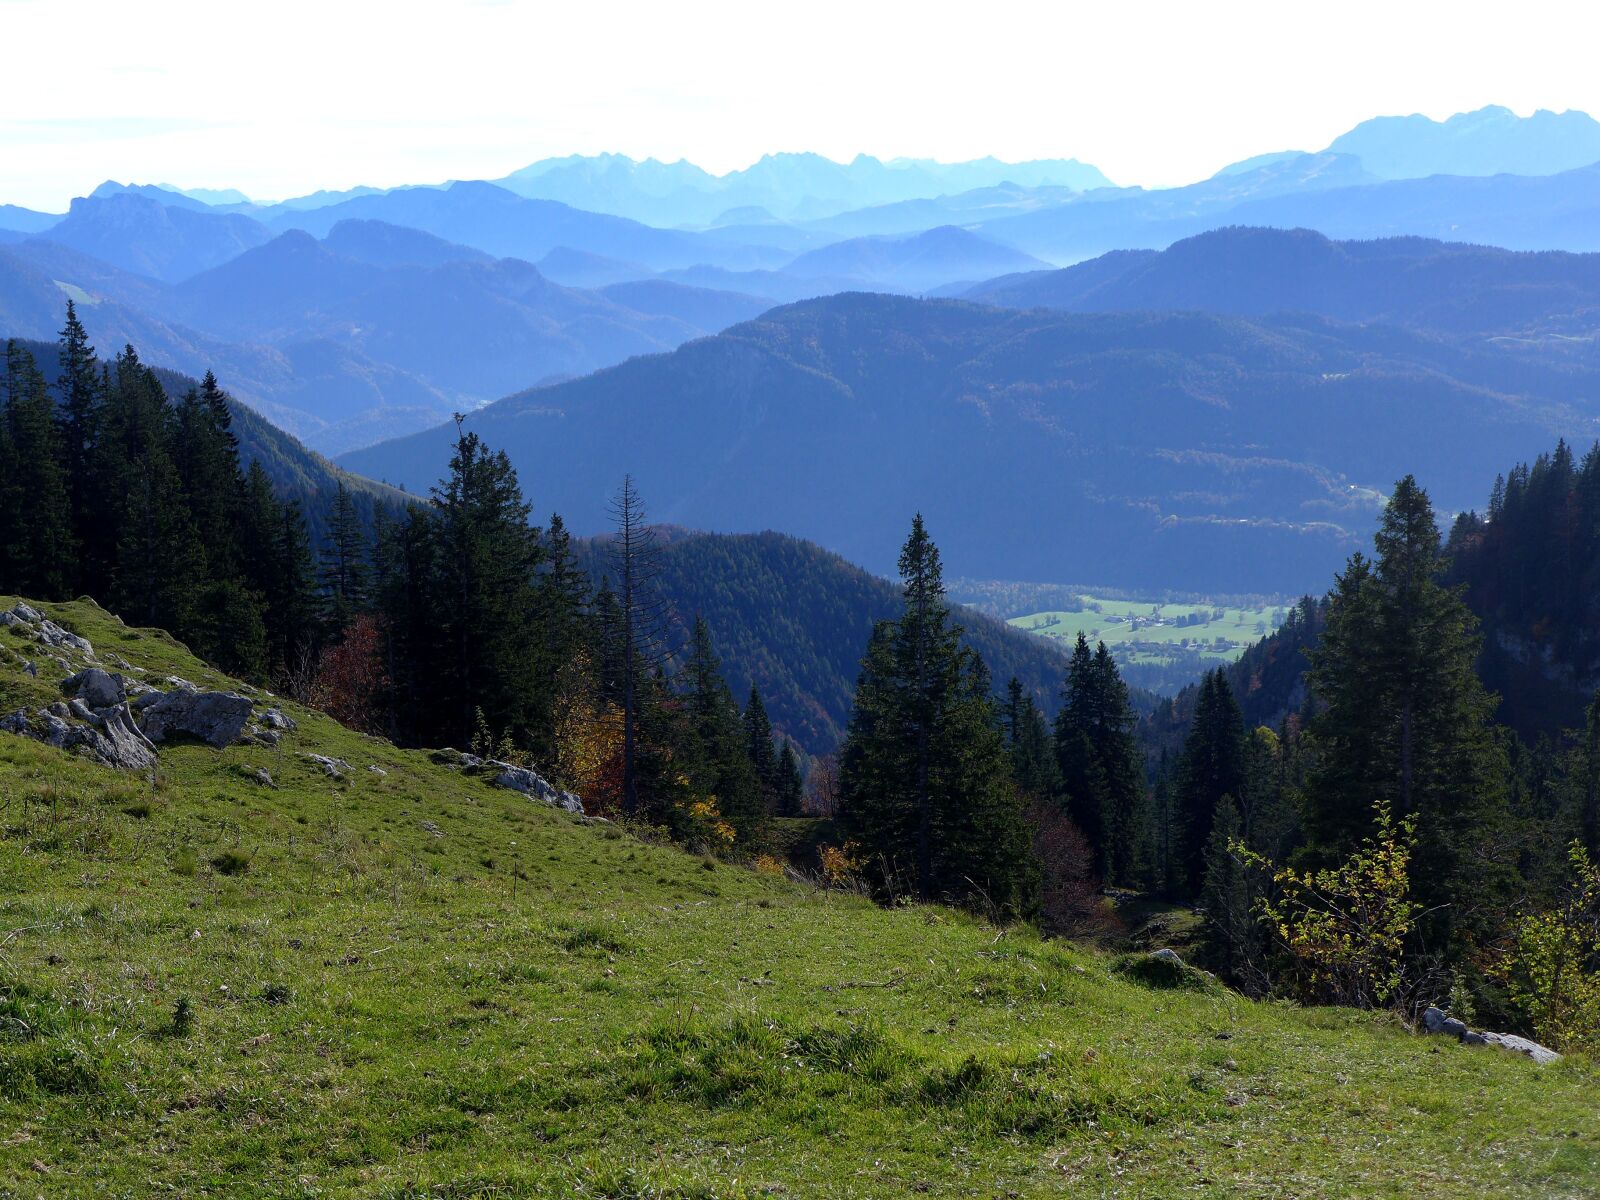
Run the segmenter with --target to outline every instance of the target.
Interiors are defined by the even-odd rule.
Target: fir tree
[[[1104,642],[1093,653],[1081,632],[1072,656],[1055,731],[1055,747],[1069,815],[1088,840],[1095,853],[1098,872],[1111,881],[1126,885],[1136,882],[1143,873],[1149,850],[1150,825],[1135,729],[1136,720],[1128,701],[1127,689]]]
[[[1174,798],[1177,829],[1178,879],[1186,894],[1193,895],[1199,890],[1205,868],[1205,850],[1211,834],[1211,823],[1224,797],[1237,809],[1237,799],[1246,795],[1247,771],[1245,732],[1242,717],[1224,672],[1220,668],[1204,676],[1178,772]]]
[[[690,651],[685,670],[689,719],[694,739],[695,781],[702,795],[712,797],[722,818],[732,826],[739,841],[746,843],[756,839],[769,813],[756,770],[746,748],[747,728],[722,676],[706,621],[697,617],[693,626]]]
[[[1205,915],[1205,945],[1209,961],[1223,975],[1257,994],[1264,990],[1259,972],[1262,949],[1261,926],[1253,909],[1254,897],[1245,862],[1232,848],[1243,841],[1243,822],[1232,796],[1224,795],[1216,802],[1201,855],[1203,884],[1200,890],[1201,908]]]
[[[887,889],[905,879],[922,899],[983,897],[1001,913],[1026,912],[1035,902],[1038,880],[997,714],[987,692],[987,674],[974,654],[960,645],[961,628],[950,621],[939,557],[919,514],[899,559],[904,607],[899,619],[877,625],[864,657],[850,729],[840,759],[840,796],[843,819]]]
[[[365,610],[368,603],[369,575],[367,540],[351,494],[341,478],[338,483],[329,523],[327,540],[321,551],[318,579],[322,593],[323,620],[331,634],[336,636],[346,629],[357,614]]]
[[[801,816],[803,812],[805,781],[792,743],[786,738],[776,760],[776,793],[775,810],[778,816],[793,818]]]
[[[68,487],[72,526],[82,540],[78,591],[87,582],[100,583],[111,569],[111,548],[93,535],[100,522],[95,518],[109,499],[96,488],[94,453],[99,436],[104,395],[103,378],[87,333],[78,317],[73,301],[68,299],[65,324],[59,336],[59,363],[61,372],[58,381],[65,475]]]
[[[462,432],[460,426],[448,477],[432,491],[431,534],[436,546],[435,577],[430,580],[429,610],[438,628],[439,655],[432,681],[445,732],[453,740],[466,741],[474,728],[474,710],[481,707],[496,735],[525,743],[535,714],[526,682],[537,665],[537,616],[534,586],[542,554],[538,533],[529,523],[530,507],[522,496],[515,472],[504,452],[489,452],[475,433]]]
[[[1418,845],[1413,876],[1419,900],[1437,912],[1428,925],[1433,946],[1461,948],[1461,939],[1483,936],[1506,892],[1507,872],[1488,851],[1499,836],[1506,812],[1507,761],[1490,720],[1496,703],[1473,670],[1480,646],[1476,621],[1457,592],[1442,585],[1439,535],[1427,494],[1408,476],[1397,485],[1377,534],[1375,565],[1356,555],[1336,583],[1323,639],[1312,655],[1311,684],[1324,709],[1313,724],[1320,760],[1308,783],[1306,821],[1313,856],[1324,861],[1348,855],[1374,828],[1374,806],[1386,801],[1396,819],[1417,818]],[[1508,493],[1520,485],[1515,472],[1507,484]]]
[[[76,577],[70,496],[62,468],[62,455],[54,403],[31,355],[11,340],[6,350],[6,398],[7,452],[10,458],[7,516],[0,537],[8,542],[13,588],[27,595],[45,598],[66,598],[69,585]]]
[[[771,723],[757,687],[752,684],[749,699],[742,716],[746,750],[760,787],[763,803],[768,811],[777,812],[777,791],[778,787],[777,760],[773,748]]]

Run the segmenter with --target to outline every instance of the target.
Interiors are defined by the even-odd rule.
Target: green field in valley
[[[919,1197],[1592,1197],[1600,1193],[1599,1065],[1576,1054],[1551,1065],[1410,1033],[1394,1016],[1249,1001],[1212,983],[1170,990],[1133,974],[1112,954],[936,907],[884,907],[753,864],[698,857],[642,832],[570,815],[285,702],[298,727],[277,747],[164,745],[154,777],[111,770],[32,740],[0,734],[0,1197],[364,1197],[377,1200],[864,1198]],[[177,674],[204,687],[233,686],[160,632],[128,628],[88,602],[39,607],[148,679]],[[57,699],[65,668],[10,630],[0,630],[0,713]],[[344,759],[337,778],[305,755]]]
[[[1091,644],[1104,641],[1130,682],[1159,691],[1172,691],[1211,666],[1236,660],[1246,648],[1275,630],[1287,616],[1287,605],[1265,604],[1250,608],[1200,602],[1160,602],[1108,598],[1083,593],[1080,609],[1039,611],[1009,618],[1011,626],[1072,645],[1081,632]]]

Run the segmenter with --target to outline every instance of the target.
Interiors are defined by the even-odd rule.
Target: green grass
[[[1285,611],[1280,607],[1241,608],[1189,603],[1160,603],[1111,599],[1084,594],[1080,611],[1044,611],[1010,618],[1009,625],[1072,644],[1081,632],[1092,644],[1101,640],[1117,655],[1119,663],[1168,665],[1188,656],[1205,663],[1234,662],[1248,646],[1275,630]],[[1199,624],[1179,625],[1178,620],[1200,616]]]
[[[169,747],[154,785],[0,734],[0,1196],[725,1197],[756,1196],[1591,1196],[1600,1191],[1600,1069],[1580,1057],[1542,1068],[1510,1055],[1416,1037],[1387,1016],[1250,1003],[1224,991],[1151,986],[1105,955],[934,908],[889,909],[693,856],[544,808],[287,704],[301,726],[280,749]],[[53,616],[131,662],[205,682],[213,679],[166,637],[127,629],[82,603],[49,607]],[[57,679],[23,680],[8,655],[0,669],[5,694],[51,695]],[[306,750],[346,758],[357,770],[343,783],[297,757]],[[246,777],[257,766],[272,772],[276,789]]]

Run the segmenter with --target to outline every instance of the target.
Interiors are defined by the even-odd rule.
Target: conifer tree
[[[723,678],[707,624],[702,617],[695,618],[689,655],[684,671],[687,684],[688,713],[694,740],[695,780],[703,797],[714,798],[719,815],[732,826],[739,841],[747,843],[755,839],[763,828],[768,812],[761,785],[746,746],[747,728]]]
[[[369,574],[367,542],[364,530],[349,490],[340,478],[330,516],[327,539],[321,551],[318,578],[321,589],[324,622],[332,636],[338,636],[368,604]]]
[[[69,585],[76,577],[70,498],[62,467],[62,455],[54,405],[45,382],[31,355],[14,341],[7,342],[5,380],[7,438],[11,472],[7,512],[0,524],[0,537],[8,541],[15,590],[41,598],[66,598]]]
[[[526,743],[535,714],[526,682],[537,665],[537,620],[534,577],[543,555],[538,533],[529,523],[530,509],[521,492],[515,471],[503,451],[490,452],[475,433],[464,432],[458,423],[458,435],[447,478],[433,489],[430,519],[436,547],[436,576],[430,583],[429,609],[438,627],[441,652],[433,680],[444,730],[452,740],[467,741],[474,728],[475,710],[481,708],[496,737]]]
[[[1326,861],[1347,855],[1374,830],[1375,806],[1387,802],[1396,819],[1417,818],[1418,842],[1413,878],[1420,902],[1438,911],[1429,923],[1432,946],[1461,948],[1461,939],[1482,936],[1506,894],[1507,869],[1486,852],[1499,836],[1506,811],[1507,761],[1490,720],[1496,703],[1473,670],[1480,643],[1476,621],[1457,592],[1442,585],[1439,534],[1427,494],[1408,476],[1397,485],[1376,536],[1376,563],[1355,556],[1335,586],[1324,636],[1312,656],[1311,684],[1324,708],[1313,724],[1320,760],[1308,783],[1306,822],[1313,857]],[[1507,493],[1521,485],[1513,472]]]
[[[1001,913],[1027,912],[1035,902],[1038,880],[996,710],[987,693],[987,673],[973,653],[960,645],[961,628],[950,621],[939,556],[919,514],[899,558],[904,608],[899,619],[878,624],[864,657],[851,724],[840,762],[840,803],[845,824],[888,889],[904,879],[922,899],[983,897]]]
[[[1095,851],[1098,871],[1111,881],[1126,885],[1136,882],[1144,872],[1149,849],[1150,822],[1135,730],[1136,720],[1128,700],[1127,689],[1104,642],[1092,653],[1084,636],[1080,633],[1069,667],[1055,733],[1055,746],[1069,815]]]
[[[640,810],[639,731],[645,675],[659,664],[662,616],[655,589],[660,568],[659,549],[642,500],[631,476],[626,476],[610,506],[616,530],[610,548],[611,563],[618,580],[611,633],[616,646],[614,656],[621,673],[620,699],[624,724],[623,775],[624,813],[631,818]]]
[[[776,763],[776,798],[775,811],[781,817],[800,817],[803,810],[805,781],[792,743],[786,738],[778,755]]]
[[[100,435],[101,410],[103,405],[103,376],[72,299],[68,299],[65,323],[59,338],[59,367],[58,387],[64,459],[63,464],[68,489],[72,526],[80,540],[80,576],[73,590],[84,591],[83,582],[102,580],[110,566],[110,550],[93,539],[97,513],[108,498],[97,491],[93,451]]]
[[[1210,839],[1211,825],[1224,797],[1237,810],[1240,799],[1246,795],[1247,771],[1245,732],[1241,713],[1223,670],[1208,671],[1200,687],[1193,719],[1179,766],[1174,797],[1178,836],[1179,882],[1189,896],[1199,891],[1205,867],[1205,849]]]
[[[1020,681],[1014,677],[1008,683],[1003,715],[1003,726],[1010,753],[1014,778],[1024,794],[1031,799],[1058,802],[1061,789],[1060,771],[1052,741],[1043,715],[1033,697],[1026,694]]]
[[[1243,842],[1243,821],[1232,797],[1224,794],[1215,805],[1201,857],[1203,882],[1200,892],[1201,908],[1205,915],[1205,942],[1208,959],[1218,972],[1258,994],[1263,989],[1258,967],[1263,949],[1260,923],[1253,909],[1254,896],[1244,860],[1232,847]]]
[[[742,717],[746,750],[760,787],[763,803],[767,810],[776,812],[778,808],[777,799],[778,786],[777,761],[772,742],[772,726],[758,689],[753,683]]]

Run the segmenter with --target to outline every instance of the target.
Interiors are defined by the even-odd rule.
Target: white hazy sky
[[[624,2],[505,0],[273,0],[0,0],[0,201],[57,211],[104,179],[236,188],[269,200],[327,187],[495,177],[543,156],[608,150],[667,159],[686,157],[716,172],[746,165],[767,151],[811,149],[830,156],[1080,157],[1120,183],[1187,183],[1249,154],[1285,148],[1316,149],[1371,115],[1419,112],[1438,118],[1487,104],[1600,112],[1600,4],[1402,0],[1183,2],[1172,0],[917,2],[862,0]]]

